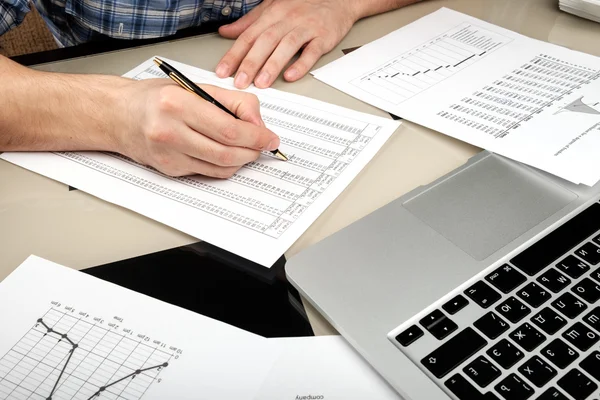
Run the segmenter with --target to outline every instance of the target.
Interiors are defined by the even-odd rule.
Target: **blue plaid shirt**
[[[202,24],[203,22],[232,20],[240,17],[262,1],[260,0],[235,0],[231,1],[221,0],[31,0],[47,24],[57,41],[66,47],[94,40],[105,36],[122,39],[140,39],[161,37],[174,34],[177,30]],[[30,10],[29,6],[30,0],[0,0],[0,35],[19,24]]]

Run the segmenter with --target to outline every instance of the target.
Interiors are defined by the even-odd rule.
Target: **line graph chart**
[[[126,330],[117,330],[97,321],[89,321],[68,313],[52,308],[36,321],[33,326],[0,360],[0,399],[69,400],[119,399],[140,400],[175,355],[167,349],[162,349],[143,340],[145,339],[128,334]]]
[[[366,92],[390,102],[398,104],[420,93],[478,61],[513,40],[497,33],[482,28],[470,23],[463,23],[450,30],[404,53],[399,55],[373,70],[351,81],[353,85]]]

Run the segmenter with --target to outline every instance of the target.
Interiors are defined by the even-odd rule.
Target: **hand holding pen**
[[[238,116],[220,103],[209,94],[197,85],[168,63],[156,57],[153,60],[161,70],[183,88],[190,92],[195,94],[205,100],[214,105],[221,110],[235,118],[240,119]],[[284,161],[288,160],[287,156],[282,153],[277,149],[269,149],[274,156]]]

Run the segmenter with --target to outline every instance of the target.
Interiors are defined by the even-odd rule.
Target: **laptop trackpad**
[[[416,197],[404,203],[404,207],[421,220],[478,261],[483,260],[564,207],[577,197],[574,193],[522,166],[494,155],[490,155],[466,169],[427,190]]]

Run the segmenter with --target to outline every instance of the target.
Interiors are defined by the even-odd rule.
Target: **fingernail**
[[[292,80],[297,78],[299,76],[299,72],[297,69],[293,68],[293,69],[288,70],[285,75],[285,76],[288,80]]]
[[[280,140],[277,136],[275,139],[271,140],[271,141],[267,147],[268,150],[274,150],[278,149],[278,148],[280,144]]]
[[[228,76],[229,68],[226,63],[219,63],[216,69],[216,74],[220,77],[226,77]]]
[[[247,81],[248,81],[248,77],[246,73],[242,72],[241,72],[237,74],[234,81],[235,86],[239,88],[245,88],[248,86]]]
[[[261,88],[268,87],[270,83],[270,80],[271,76],[268,72],[264,71],[258,75],[258,76],[255,81],[256,86]]]

